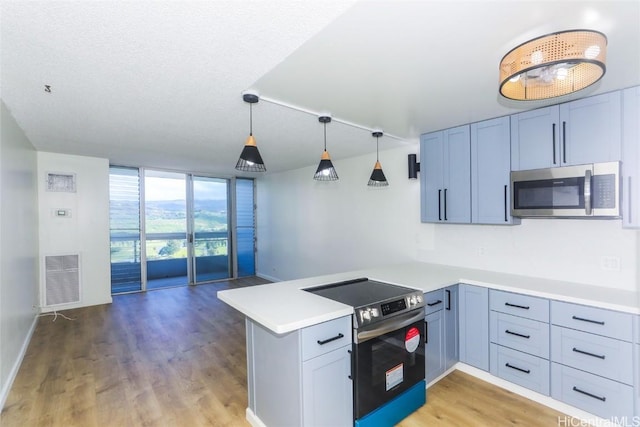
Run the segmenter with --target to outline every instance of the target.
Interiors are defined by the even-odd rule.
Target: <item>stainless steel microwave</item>
[[[585,217],[602,218],[620,218],[620,162],[606,162],[573,166],[517,171],[511,171],[512,207],[512,216],[521,217],[558,217],[581,218]]]

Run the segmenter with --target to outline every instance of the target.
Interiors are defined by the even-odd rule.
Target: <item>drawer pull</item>
[[[317,340],[317,342],[319,345],[323,345],[342,338],[345,336],[341,333],[338,334],[338,335],[331,338],[329,338],[325,340]]]
[[[572,319],[585,322],[592,323],[600,325],[604,325],[606,323],[603,321],[599,321],[583,318],[575,316],[572,316]]]
[[[572,350],[575,352],[586,355],[604,360],[605,359],[605,355],[600,355],[592,353],[578,349],[574,347]]]
[[[506,363],[505,366],[512,369],[528,374],[530,374],[530,370],[526,369],[523,369],[512,365],[508,363]]]
[[[588,392],[581,390],[575,386],[573,387],[573,391],[574,391],[599,400],[603,402],[607,401],[606,400],[606,397],[598,396]]]
[[[511,331],[507,329],[506,331],[505,329],[505,333],[528,339],[530,338],[530,335],[526,335]]]
[[[427,303],[427,306],[431,307],[442,303],[442,300],[438,300],[432,303]]]
[[[505,302],[505,306],[517,308],[528,310],[531,308],[529,306],[525,306],[509,303],[510,302]]]

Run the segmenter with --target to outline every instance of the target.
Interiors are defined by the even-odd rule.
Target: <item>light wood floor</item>
[[[40,318],[29,348],[1,415],[0,423],[3,427],[46,426],[60,427],[147,426],[249,426],[244,417],[247,403],[244,317],[217,299],[216,291],[262,283],[262,279],[252,278],[234,281],[116,296],[113,304],[65,311],[75,321],[49,317]],[[560,414],[460,372],[454,372],[428,390],[428,404],[402,422],[400,427],[435,426],[557,426]]]

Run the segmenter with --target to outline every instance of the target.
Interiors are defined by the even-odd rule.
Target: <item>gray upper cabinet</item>
[[[517,224],[521,222],[518,218],[512,218],[510,212],[510,161],[510,119],[508,116],[471,124],[471,187],[472,223],[495,224]]]
[[[617,91],[548,107],[520,113],[511,116],[511,170],[521,170],[574,165],[598,162],[617,161],[621,159],[621,93]]]
[[[470,129],[468,125],[422,135],[421,140],[421,218],[424,222],[471,223],[470,150]]]
[[[623,127],[622,146],[622,207],[623,227],[634,228],[640,227],[640,86],[623,90],[623,116],[622,123]]]

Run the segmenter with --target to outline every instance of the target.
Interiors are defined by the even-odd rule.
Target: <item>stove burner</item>
[[[398,314],[424,307],[423,292],[401,286],[370,280],[365,277],[351,280],[310,288],[304,290],[354,307],[354,326],[357,328],[384,320]]]

